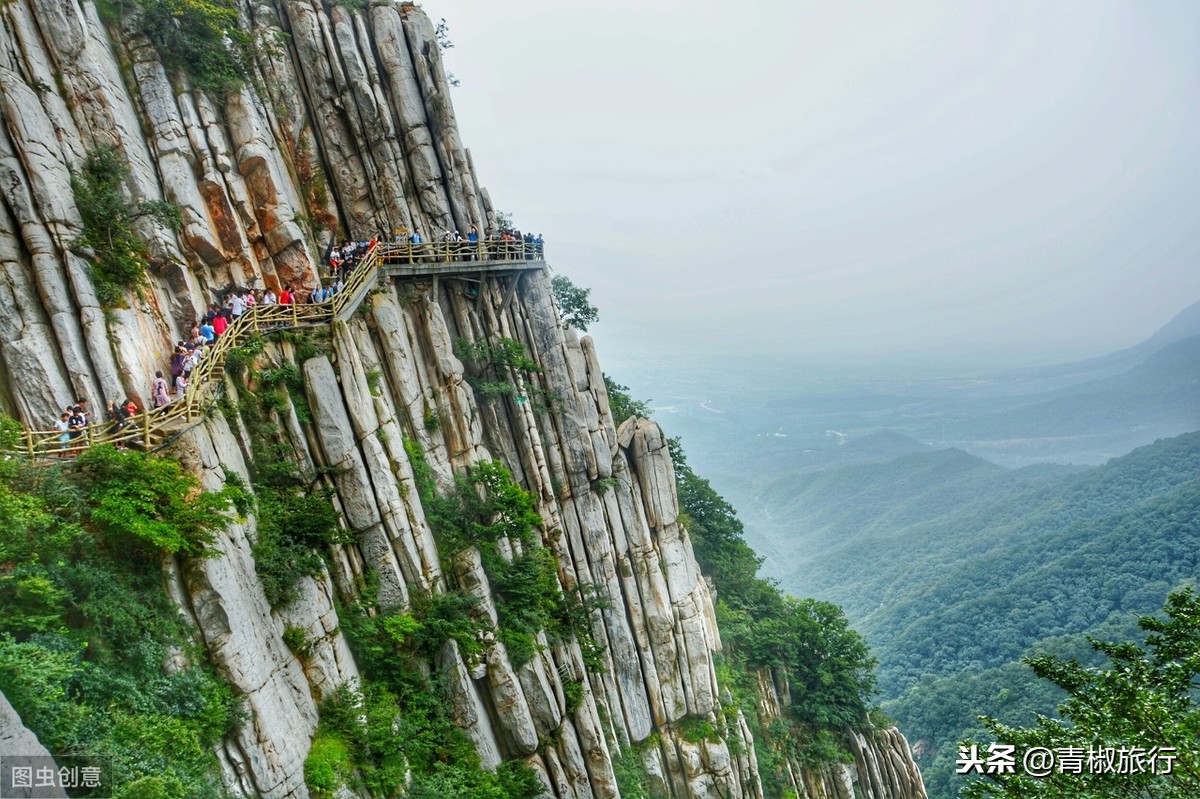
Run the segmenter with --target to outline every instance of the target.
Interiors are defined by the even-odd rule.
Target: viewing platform
[[[495,240],[475,242],[384,243],[375,245],[344,279],[343,288],[326,302],[255,305],[233,320],[224,333],[205,349],[204,357],[192,372],[184,395],[159,408],[144,408],[119,429],[108,419],[70,431],[73,437],[62,442],[63,430],[24,430],[21,453],[32,458],[68,455],[95,444],[110,443],[152,451],[201,421],[219,396],[228,354],[254,336],[278,331],[331,324],[334,319],[348,321],[381,279],[453,276],[473,277],[482,274],[501,274],[546,268],[543,245],[528,242]]]

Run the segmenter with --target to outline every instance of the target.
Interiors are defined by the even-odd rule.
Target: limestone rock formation
[[[321,476],[354,543],[330,547],[327,572],[298,586],[298,599],[280,609],[269,605],[251,553],[259,532],[254,517],[232,525],[219,542],[221,557],[175,565],[169,588],[221,673],[246,700],[250,721],[217,752],[227,790],[246,799],[308,799],[304,766],[324,698],[361,675],[339,625],[337,603],[356,596],[368,574],[377,576],[380,607],[408,608],[415,593],[443,593],[452,577],[493,622],[498,618],[486,572],[470,551],[448,563],[438,549],[405,440],[413,442],[443,490],[477,462],[497,457],[538,500],[542,545],[553,553],[562,587],[592,586],[610,605],[593,617],[592,635],[603,648],[603,669],[589,669],[579,643],[539,637],[535,658],[514,667],[501,641],[488,639],[483,657],[469,657],[451,642],[434,665],[446,676],[452,718],[467,731],[486,767],[519,757],[532,767],[549,795],[562,799],[618,796],[614,759],[640,758],[657,793],[672,797],[760,797],[762,789],[749,726],[743,716],[724,713],[713,655],[721,645],[709,586],[700,573],[680,511],[666,438],[656,423],[636,417],[616,426],[594,344],[560,322],[545,270],[394,280],[378,288],[351,320],[334,324],[323,352],[302,357],[288,340],[270,341],[260,357],[274,364],[298,363],[306,414],[281,409],[271,419],[302,471]],[[237,0],[239,16],[256,45],[247,84],[221,98],[195,88],[186,74],[169,72],[153,46],[125,19],[104,18],[91,0],[17,0],[0,4],[0,301],[0,408],[34,428],[46,428],[64,405],[80,395],[100,409],[108,398],[146,398],[151,377],[204,308],[231,287],[315,286],[328,239],[487,226],[495,217],[457,128],[433,25],[413,4],[375,1],[362,8],[319,0]],[[169,200],[182,210],[181,232],[144,226],[153,265],[147,286],[116,308],[102,309],[76,241],[82,223],[69,182],[89,150],[115,146],[131,166],[126,188],[131,200]],[[920,799],[924,794],[901,735],[886,730],[874,738],[855,735],[855,765],[792,773],[801,797]],[[171,452],[215,490],[233,473],[248,481],[254,454],[246,424],[215,412],[176,441]],[[512,392],[490,397],[473,386],[456,341],[517,340],[539,368],[510,376]],[[697,743],[677,734],[680,720],[726,718],[721,738]],[[283,643],[284,630],[299,630],[306,644],[302,659]],[[0,703],[0,729],[20,730],[6,703]],[[226,394],[235,401],[240,387],[227,377]],[[568,700],[568,686],[581,686],[579,702]]]
[[[50,758],[51,753],[47,751],[33,732],[26,727],[4,694],[0,693],[0,759],[11,758]],[[37,796],[52,799],[56,797],[67,798],[67,793],[61,786],[48,789],[38,788]],[[5,788],[5,795],[15,797],[34,796],[33,790],[20,788]],[[22,766],[36,764],[43,767],[48,761],[21,761]]]

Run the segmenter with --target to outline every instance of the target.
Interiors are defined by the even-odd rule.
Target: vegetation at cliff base
[[[131,174],[123,153],[114,148],[107,147],[90,151],[80,170],[72,173],[71,186],[82,221],[82,231],[73,243],[74,248],[90,250],[92,254],[91,272],[98,299],[106,308],[120,304],[123,291],[145,287],[148,262],[147,246],[136,227],[140,219],[148,218],[176,232],[183,227],[179,207],[163,201],[146,201],[135,204],[127,197],[125,184]]]
[[[223,792],[210,780],[217,767],[211,748],[243,723],[241,702],[207,665],[203,648],[191,635],[164,589],[163,558],[173,554],[203,556],[210,553],[214,535],[228,522],[233,504],[241,499],[238,488],[208,494],[174,461],[97,445],[72,462],[36,465],[10,460],[0,462],[0,690],[52,754],[111,759],[116,799],[181,796],[217,799]]]
[[[306,782],[317,799],[328,799],[340,785],[366,788],[376,795],[392,796],[408,782],[408,796],[476,796],[497,799],[531,799],[542,792],[535,773],[520,760],[507,762],[494,772],[484,769],[472,741],[452,717],[448,677],[442,670],[424,666],[441,660],[443,649],[452,641],[468,661],[482,656],[480,636],[487,628],[472,616],[472,603],[455,593],[413,596],[410,611],[379,607],[378,585],[374,578],[351,604],[339,607],[339,619],[364,677],[354,685],[345,685],[322,703],[320,726],[305,768]]]

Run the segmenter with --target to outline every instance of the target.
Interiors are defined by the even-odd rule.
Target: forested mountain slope
[[[953,451],[917,455],[882,464],[806,476],[805,500],[831,502],[829,506],[809,508],[809,518],[828,522],[810,533],[816,543],[844,540],[840,546],[829,546],[800,570],[815,596],[843,603],[880,658],[879,683],[887,711],[920,740],[915,747],[932,797],[950,797],[954,741],[978,729],[974,717],[985,712],[1012,723],[1028,723],[1035,712],[1052,713],[1058,692],[1037,682],[1019,660],[1024,655],[1041,652],[1088,656],[1083,632],[1115,640],[1126,636],[1136,615],[1155,612],[1171,589],[1196,580],[1200,566],[1200,433],[1190,433],[1142,447],[1105,465],[1081,472],[1039,468],[1000,470]],[[904,524],[911,476],[923,474],[927,482],[914,501],[927,504],[924,521]],[[897,494],[880,498],[890,480]],[[783,580],[786,588],[797,591],[799,581]],[[980,491],[973,502],[964,488]],[[839,491],[815,490],[837,484]]]

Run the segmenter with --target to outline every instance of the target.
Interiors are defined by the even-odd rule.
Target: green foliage
[[[230,349],[226,354],[224,365],[225,373],[237,379],[241,379],[247,374],[256,357],[265,350],[265,340],[259,336],[251,336],[242,345]]]
[[[376,367],[366,372],[366,379],[370,393],[374,396],[380,396],[381,392],[381,386],[383,375],[382,371]]]
[[[786,676],[793,692],[793,704],[789,711],[793,719],[815,730],[806,736],[813,740],[820,729],[860,725],[865,717],[867,700],[874,692],[874,661],[863,637],[851,629],[841,609],[830,603],[784,596],[775,585],[755,576],[761,560],[745,541],[743,527],[732,506],[690,468],[677,438],[668,442],[675,465],[678,495],[697,560],[703,572],[711,576],[718,592],[721,629],[735,651],[735,658],[752,668],[771,668]]]
[[[509,562],[500,557],[489,558],[485,566],[490,578],[500,621],[499,637],[505,644],[512,664],[519,666],[532,659],[536,651],[536,634],[549,626],[556,615],[563,598],[558,581],[557,562],[550,550],[540,547],[527,549]]]
[[[715,743],[719,741],[721,736],[715,724],[708,718],[688,717],[681,719],[676,725],[676,731],[683,740],[694,743],[701,743],[706,741]]]
[[[289,625],[285,629],[282,636],[282,640],[292,653],[299,656],[306,652],[309,644],[307,636],[307,631],[301,627]]]
[[[324,563],[320,551],[330,546],[354,542],[354,535],[341,527],[331,488],[321,486],[316,475],[301,473],[287,444],[280,439],[278,427],[266,421],[265,411],[272,410],[279,413],[287,399],[278,388],[302,392],[302,375],[294,363],[286,362],[265,368],[258,376],[261,392],[245,390],[237,407],[251,436],[254,459],[251,468],[257,526],[257,533],[252,550],[257,574],[272,608],[284,607],[296,599],[300,581],[306,577],[316,577],[323,573]],[[264,342],[259,338],[252,338],[246,344],[247,358],[252,358],[263,351]],[[308,411],[301,393],[296,409]]]
[[[435,657],[446,641],[454,640],[465,658],[472,659],[483,656],[483,647],[480,640],[483,633],[490,629],[485,619],[480,616],[473,600],[457,592],[430,595],[419,595],[414,598],[414,610],[420,618],[420,626],[411,632],[413,645],[429,659]]]
[[[169,203],[153,201],[135,204],[127,197],[124,186],[131,173],[123,155],[114,148],[99,148],[88,153],[81,170],[71,174],[71,186],[82,221],[81,233],[73,243],[73,247],[89,249],[92,253],[91,274],[98,298],[103,306],[110,308],[120,303],[123,292],[145,286],[148,257],[146,244],[136,229],[137,221],[147,217],[176,232],[182,228],[182,217],[179,208]]]
[[[443,644],[453,638],[469,660],[482,652],[477,636],[487,627],[472,618],[472,603],[456,593],[427,597],[415,594],[411,614],[378,611],[373,579],[356,602],[339,610],[343,630],[365,675],[359,687],[344,686],[321,707],[321,734],[336,734],[346,745],[363,786],[376,795],[395,795],[411,769],[409,796],[472,796],[523,799],[538,796],[542,790],[534,772],[519,761],[502,764],[495,774],[483,769],[472,742],[448,715],[448,701],[438,673],[428,675],[418,662],[436,662]]]
[[[756,668],[770,668],[786,674],[793,692],[804,698],[794,703],[791,711],[802,721],[818,727],[836,727],[860,724],[865,713],[864,698],[871,696],[874,689],[873,671],[875,664],[864,639],[850,627],[841,609],[834,605],[816,600],[786,597],[782,608],[749,622],[750,614],[731,610],[725,616],[733,622],[733,633],[749,664]]]
[[[478,548],[495,597],[500,626],[498,637],[505,645],[510,661],[518,666],[532,659],[538,650],[537,635],[543,631],[553,640],[578,640],[587,668],[598,670],[603,667],[603,649],[592,636],[591,621],[594,612],[609,605],[591,585],[564,592],[559,584],[557,563],[552,552],[542,546],[536,531],[542,520],[535,511],[536,497],[522,488],[499,461],[477,462],[468,476],[456,478],[454,489],[444,495],[438,492],[429,467],[417,443],[406,438],[405,448],[413,468],[427,520],[437,539],[443,557],[451,557],[471,545]],[[519,544],[521,551],[510,558],[501,555],[496,545],[502,539]],[[459,631],[454,637],[462,647],[470,646]]]
[[[585,693],[584,681],[567,679],[562,682],[562,686],[566,705],[566,710],[567,714],[574,714],[577,709],[582,705]]]
[[[1143,749],[1169,748],[1177,758],[1167,774],[1162,767],[1134,773],[1085,768],[1081,774],[1058,770],[1039,780],[1020,773],[990,775],[967,786],[962,793],[970,799],[1037,797],[1047,799],[1142,796],[1183,799],[1200,795],[1200,756],[1195,747],[1200,735],[1200,709],[1197,705],[1196,685],[1200,674],[1200,600],[1191,589],[1172,593],[1167,599],[1163,617],[1143,616],[1137,624],[1146,633],[1145,644],[1092,642],[1093,648],[1109,660],[1107,667],[1088,668],[1076,661],[1051,657],[1029,658],[1026,662],[1040,678],[1052,682],[1068,694],[1059,709],[1062,719],[1039,717],[1035,726],[1017,729],[986,718],[983,723],[999,742],[1015,745],[1020,753],[1037,746],[1050,749],[1075,748],[1086,752],[1092,748]]]
[[[312,419],[304,389],[303,377],[297,365],[290,361],[284,361],[265,368],[255,375],[260,391],[258,395],[258,401],[268,408],[280,414],[285,412],[289,399],[299,421],[303,423],[311,423]],[[281,388],[286,393],[279,393]]]
[[[212,534],[224,524],[228,499],[198,493],[198,483],[182,474],[177,463],[95,446],[76,464],[14,465],[0,473],[0,581],[0,689],[52,753],[112,759],[116,796],[132,799],[185,796],[216,799],[219,790],[210,780],[218,767],[210,749],[245,720],[239,699],[203,664],[203,655],[184,630],[178,611],[163,590],[162,554],[204,551]],[[155,492],[178,492],[193,508],[181,509]],[[167,672],[163,664],[185,657],[185,666]],[[198,523],[199,508],[207,508],[207,520]],[[146,494],[130,494],[129,483]]]
[[[580,331],[587,331],[589,325],[598,321],[598,309],[589,302],[590,290],[575,285],[566,275],[556,274],[551,281],[552,292],[563,320]]]
[[[627,748],[613,759],[613,769],[620,795],[624,799],[651,799],[649,776],[641,756],[637,751]]]
[[[440,497],[427,481],[422,490],[422,500],[429,521],[445,554],[452,555],[468,546],[493,545],[502,538],[530,543],[536,538],[534,530],[542,522],[535,510],[537,498],[513,481],[511,473],[498,461],[484,461],[473,464],[469,476],[457,478],[453,492]]]
[[[439,51],[443,52],[454,47],[449,35],[449,27],[444,17],[436,24],[435,31],[435,35],[438,45]]]
[[[598,495],[603,496],[607,491],[616,487],[619,483],[618,479],[614,476],[610,476],[605,478],[598,478],[592,482],[592,486]]]
[[[539,405],[539,410],[548,410],[555,400],[533,382],[533,376],[543,371],[539,364],[527,355],[520,341],[501,337],[494,344],[484,340],[476,341],[460,338],[455,341],[454,352],[463,361],[467,371],[467,380],[484,399],[489,400],[505,395],[516,396],[519,402],[525,401],[518,393],[523,392],[532,396]]]
[[[183,783],[173,775],[153,775],[140,778],[120,789],[114,795],[115,799],[174,799],[184,795],[186,789]]]
[[[352,772],[350,749],[338,734],[327,732],[320,732],[314,739],[308,756],[304,763],[305,782],[311,793],[316,799],[330,799],[337,788],[345,783]]]
[[[0,414],[0,451],[11,452],[23,449],[23,436],[24,428],[20,423],[4,414]]]
[[[614,420],[614,424],[618,427],[627,419],[635,416],[645,418],[650,416],[651,410],[647,402],[633,399],[629,393],[629,388],[616,382],[605,373],[604,379],[611,412]]]
[[[138,31],[148,38],[169,70],[187,73],[198,88],[219,95],[225,95],[240,88],[249,74],[254,40],[239,24],[235,0],[131,0],[136,11],[134,23]]]
[[[853,569],[856,595],[845,594],[882,664],[877,674],[885,706],[911,740],[921,742],[919,760],[931,798],[954,797],[962,780],[954,774],[958,741],[986,736],[978,718],[983,713],[1015,726],[1033,725],[1038,714],[1051,715],[1064,694],[1052,683],[1038,680],[1021,659],[1048,655],[1100,665],[1083,634],[1107,640],[1127,640],[1134,634],[1136,617],[1158,609],[1171,590],[1196,578],[1195,553],[1200,541],[1200,435],[1190,434],[1158,442],[1088,471],[1003,470],[974,466],[969,481],[964,453],[935,453],[826,475],[821,484],[788,486],[819,515],[848,514],[827,532],[837,538],[844,529],[874,530],[869,542],[842,553],[853,564],[834,569],[823,560],[812,568],[825,581],[849,580]],[[895,492],[910,491],[905,474],[916,474],[927,484],[910,504]],[[913,574],[923,575],[922,585],[914,589]]]
[[[301,487],[285,488],[261,485],[256,488],[258,533],[253,549],[256,570],[272,608],[284,607],[296,599],[300,580],[304,577],[319,577],[324,570],[324,562],[317,550],[333,544],[350,542],[351,537],[340,528],[338,514],[333,506],[331,492],[325,489],[303,494]]]
[[[777,608],[778,588],[763,583],[756,575],[762,560],[745,541],[743,525],[732,506],[714,490],[708,481],[698,476],[690,467],[678,439],[670,439],[668,443],[674,465],[680,506],[686,516],[684,521],[692,540],[693,549],[702,571],[713,578],[722,598],[733,607],[750,611],[760,608]],[[613,393],[610,388],[610,403],[616,413],[617,404],[612,402]]]
[[[293,362],[284,362],[263,369],[257,376],[259,384],[266,388],[286,387],[290,390],[301,390],[303,386],[303,379],[298,367]]]
[[[742,711],[754,736],[754,744],[767,797],[783,797],[787,791],[787,762],[826,763],[844,760],[847,755],[841,738],[846,728],[866,725],[867,703],[874,691],[873,660],[863,638],[851,629],[839,607],[814,600],[800,600],[784,595],[775,584],[756,576],[761,560],[745,541],[743,526],[732,506],[690,468],[677,438],[668,442],[674,463],[682,522],[689,534],[701,570],[712,579],[718,595],[718,619],[726,649],[719,665],[719,682],[731,699],[728,712]],[[766,728],[759,717],[758,685],[753,672],[766,668],[790,687],[791,705]],[[605,375],[606,388],[615,424],[651,413],[647,404],[631,398],[627,388]],[[689,741],[723,737],[727,718],[689,719],[680,724],[680,734]]]
[[[270,332],[265,337],[273,341],[289,343],[294,347],[296,363],[303,363],[311,358],[329,354],[329,332],[327,328],[315,329],[281,329]]]
[[[539,364],[528,356],[521,342],[501,336],[494,344],[484,340],[476,341],[460,338],[456,340],[454,350],[456,355],[471,367],[481,371],[491,370],[496,373],[503,369],[509,369],[528,374],[539,373],[543,371]]]
[[[120,451],[110,445],[89,447],[79,457],[77,482],[87,501],[86,523],[108,539],[111,545],[123,552],[142,559],[152,559],[162,552],[195,556],[210,554],[215,534],[227,525],[228,519],[224,514],[241,491],[233,485],[218,493],[201,492],[198,479],[184,471],[177,461],[149,456],[133,451]]]

